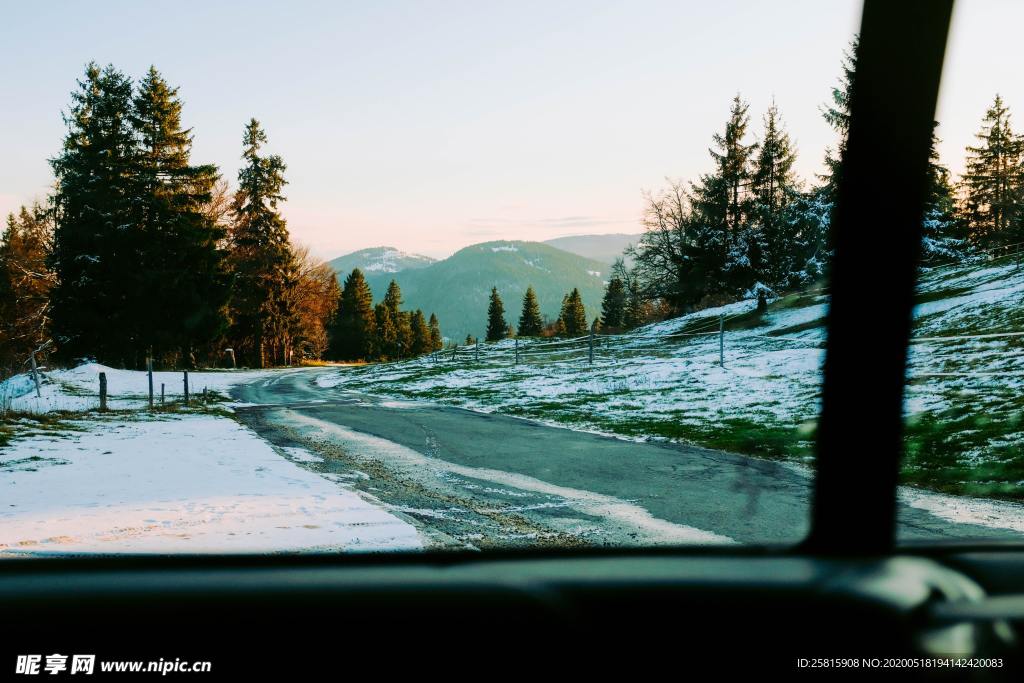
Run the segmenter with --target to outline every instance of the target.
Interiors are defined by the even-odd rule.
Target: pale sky
[[[4,31],[0,37],[0,212],[45,195],[53,178],[46,160],[58,152],[64,131],[61,115],[86,62],[111,63],[138,79],[152,63],[181,91],[185,124],[195,129],[194,162],[215,163],[233,184],[237,173],[243,124],[253,115],[264,123],[271,148],[288,163],[285,212],[292,234],[326,259],[367,246],[388,245],[441,258],[470,243],[496,239],[541,240],[569,234],[638,232],[643,189],[657,189],[665,176],[693,179],[709,169],[711,135],[722,128],[732,96],[738,92],[750,102],[754,133],[773,97],[801,154],[798,170],[807,178],[820,171],[824,148],[835,140],[819,113],[838,77],[841,53],[858,26],[860,3],[848,0],[575,2],[520,0],[309,2],[31,2],[1,0]],[[962,0],[956,14],[939,111],[942,158],[955,172],[996,90],[1002,93],[1024,133],[1018,35],[1024,4],[1013,0]]]

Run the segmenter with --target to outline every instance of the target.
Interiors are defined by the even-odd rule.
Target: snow
[[[86,363],[75,368],[41,373],[41,398],[36,396],[34,386],[29,375],[20,375],[8,381],[15,390],[9,405],[13,411],[35,414],[42,414],[58,411],[84,411],[98,408],[99,372],[106,373],[108,392],[108,407],[114,410],[144,407],[148,402],[148,380],[145,372],[116,369],[94,363]],[[200,396],[204,388],[225,395],[233,386],[264,376],[273,371],[251,370],[189,372],[190,394]],[[166,400],[178,400],[184,395],[183,372],[155,371],[153,377],[155,398],[159,400],[161,383],[165,385]]]
[[[598,271],[588,270],[587,273],[592,276],[595,277],[600,277],[602,272]]]
[[[394,273],[403,270],[400,261],[407,260],[411,260],[429,263],[430,259],[419,255],[406,253],[394,248],[383,248],[376,254],[367,256],[368,262],[363,266],[362,270],[366,272]]]
[[[898,491],[899,500],[915,508],[927,511],[936,516],[952,522],[977,525],[997,529],[1004,529],[1024,533],[1024,505],[1009,502],[938,494],[908,487],[900,487]]]
[[[184,415],[166,419],[88,419],[72,423],[83,431],[19,439],[0,451],[0,556],[99,553],[244,553],[408,550],[422,548],[415,529],[376,502],[287,460],[251,431],[228,418],[203,415]],[[313,461],[312,454],[299,455],[299,449],[287,449],[292,459]]]
[[[519,250],[517,246],[509,244],[511,245],[504,245],[495,247],[491,247],[491,252],[518,252]]]
[[[582,430],[639,438],[660,438],[658,428],[696,440],[744,421],[764,429],[813,434],[819,413],[828,295],[822,288],[795,298],[778,299],[760,319],[729,330],[729,322],[756,310],[757,300],[748,299],[645,326],[625,335],[597,336],[594,365],[587,364],[587,341],[519,340],[519,364],[514,364],[512,340],[482,345],[479,363],[472,356],[430,358],[325,372],[316,382],[327,391],[357,391],[385,398],[432,402],[525,417]],[[915,310],[914,336],[921,340],[911,345],[905,411],[912,420],[926,415],[944,421],[946,411],[966,405],[972,415],[1003,425],[988,436],[972,435],[967,422],[945,437],[959,461],[970,465],[1013,455],[1024,443],[1021,397],[1024,393],[1024,356],[1019,351],[1020,337],[926,341],[920,338],[1024,330],[1024,269],[1006,262],[935,268],[923,274],[919,288],[923,301]],[[869,320],[864,321],[865,361],[870,359],[871,336],[883,333]],[[719,317],[727,321],[724,343],[725,368],[719,366]]]

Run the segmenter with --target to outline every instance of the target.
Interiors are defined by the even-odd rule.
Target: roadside
[[[313,456],[299,449],[276,449],[233,418],[232,407],[221,393],[235,384],[259,377],[277,377],[288,371],[193,373],[194,386],[208,389],[206,405],[199,398],[188,408],[172,402],[153,412],[145,410],[146,373],[110,369],[92,364],[47,374],[42,398],[24,394],[10,402],[25,415],[14,421],[7,446],[0,448],[0,556],[127,553],[246,553],[407,550],[423,547],[415,528],[368,496],[338,485],[300,466]],[[115,411],[95,412],[97,373],[107,372]],[[154,373],[156,382],[180,378],[180,373]]]
[[[344,383],[325,390],[320,373],[305,373],[239,385],[234,394],[249,405],[239,409],[239,417],[267,439],[282,446],[301,446],[321,458],[309,466],[318,471],[357,471],[363,474],[352,485],[376,496],[391,509],[403,511],[423,529],[438,532],[464,547],[607,546],[743,543],[792,544],[806,536],[810,515],[810,472],[800,466],[676,443],[632,441],[546,425],[529,420],[420,402],[388,400],[344,389]],[[1014,504],[902,490],[900,509],[899,540],[1019,539],[1024,527],[1024,507]]]

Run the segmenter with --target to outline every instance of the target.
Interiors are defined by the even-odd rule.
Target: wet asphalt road
[[[634,442],[549,426],[527,420],[442,406],[393,402],[317,385],[317,377],[337,370],[320,368],[283,372],[236,388],[235,398],[250,405],[236,409],[241,419],[291,458],[289,448],[301,447],[320,457],[319,461],[296,460],[299,465],[312,468],[348,487],[355,488],[415,524],[429,547],[471,547],[615,545],[701,543],[788,544],[799,540],[808,532],[810,480],[805,472],[786,464],[679,444]],[[946,521],[925,511],[901,505],[901,539],[1004,538],[1011,532]]]

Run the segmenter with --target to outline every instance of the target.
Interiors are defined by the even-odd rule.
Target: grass
[[[923,413],[909,418],[905,427],[905,457],[902,472],[904,482],[952,494],[1024,500],[1024,459],[1020,455],[1022,443],[1012,438],[1020,435],[1024,411],[1012,410],[1002,414],[972,410],[959,406],[941,411]]]

